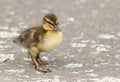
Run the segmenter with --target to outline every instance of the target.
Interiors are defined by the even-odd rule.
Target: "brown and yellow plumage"
[[[21,33],[18,37],[19,38],[17,38],[13,41],[18,44],[27,48],[33,45],[34,43],[34,45],[40,41],[43,37],[46,32],[47,31],[43,30],[41,26],[35,26],[37,27],[33,27]]]
[[[43,61],[42,61],[40,57],[39,56],[40,52],[44,52],[53,50],[54,49],[59,46],[62,41],[63,37],[63,35],[59,28],[56,26],[58,26],[58,22],[57,17],[53,14],[47,14],[43,19],[42,25],[40,26],[33,27],[21,33],[18,37],[18,38],[15,39],[14,42],[28,49],[28,51],[31,57],[34,64],[35,64],[35,68],[39,71],[46,73],[46,72],[50,72],[50,70],[48,69],[42,68],[41,66],[47,63]]]

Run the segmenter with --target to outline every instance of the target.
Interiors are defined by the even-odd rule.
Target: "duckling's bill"
[[[55,25],[54,26],[54,31],[58,32],[62,30],[58,29],[60,28]]]

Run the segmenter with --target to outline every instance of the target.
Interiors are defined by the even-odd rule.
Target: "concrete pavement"
[[[120,13],[120,9],[119,0],[76,0],[72,1],[68,0],[16,0],[0,0],[0,82],[120,82]],[[31,60],[27,52],[24,48],[12,43],[12,39],[25,29],[35,25],[39,25],[41,23],[42,17],[46,14],[51,12],[56,14],[58,18],[60,23],[60,27],[64,34],[64,40],[61,46],[55,50],[49,53],[42,53],[42,58],[50,63],[49,65],[44,67],[51,69],[53,72],[45,74],[40,73],[35,70]]]

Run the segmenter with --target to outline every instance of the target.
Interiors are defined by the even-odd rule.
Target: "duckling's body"
[[[58,47],[61,43],[63,39],[63,35],[61,31],[55,26],[59,25],[57,24],[58,22],[56,16],[53,14],[49,14],[45,16],[43,22],[41,26],[39,26],[33,27],[27,30],[20,34],[20,36],[16,39],[13,41],[16,43],[22,46],[23,46],[28,49],[29,54],[30,54],[34,64],[35,64],[35,67],[38,71],[45,72],[45,73],[51,71],[48,69],[42,68],[41,66],[47,63],[45,63],[45,62],[40,59],[39,54],[41,52],[45,52],[50,51]]]
[[[62,41],[63,37],[62,32],[59,32],[49,31],[45,33],[44,38],[41,42],[40,41],[38,45],[37,45],[40,50],[45,51],[50,51],[58,47]]]

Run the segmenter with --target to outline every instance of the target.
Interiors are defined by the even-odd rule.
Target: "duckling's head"
[[[52,30],[58,32],[56,31],[60,31],[60,29],[58,27],[58,23],[59,25],[58,20],[55,14],[47,14],[43,19],[43,25],[42,25],[44,30],[49,31],[51,30],[52,32]]]

